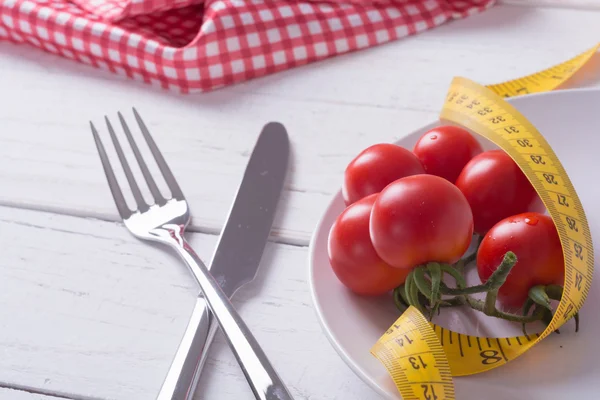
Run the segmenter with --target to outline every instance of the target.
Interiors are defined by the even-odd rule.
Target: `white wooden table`
[[[595,1],[561,1],[530,1],[537,6],[499,5],[484,13],[395,43],[340,57],[207,94],[190,96],[171,94],[52,56],[29,47],[0,43],[0,394],[0,399],[14,400],[91,399],[154,400],[185,328],[197,293],[196,285],[177,258],[134,239],[119,222],[87,124],[91,120],[102,126],[102,116],[138,107],[190,201],[194,219],[190,238],[201,257],[209,258],[258,132],[270,119],[284,123],[292,138],[293,164],[271,238],[257,279],[237,294],[234,302],[297,399],[376,399],[376,395],[342,362],[321,331],[307,288],[307,244],[317,220],[339,185],[345,164],[362,148],[379,141],[390,141],[435,120],[451,78],[460,74],[485,84],[518,77],[556,64],[592,46],[600,37],[600,9]],[[248,399],[252,396],[236,362],[219,332],[199,386],[196,399]],[[600,85],[600,62],[597,58],[571,85]]]

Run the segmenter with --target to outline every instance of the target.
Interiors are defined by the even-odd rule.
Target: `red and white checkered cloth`
[[[331,0],[321,2],[316,0],[38,0],[0,0],[0,40],[31,44],[46,51],[138,80],[184,93],[205,91],[284,70],[337,55],[377,45],[435,27],[452,19],[463,18],[491,7],[496,0]]]

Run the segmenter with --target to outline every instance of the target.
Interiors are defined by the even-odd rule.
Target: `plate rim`
[[[378,383],[373,380],[371,376],[367,375],[355,362],[351,360],[333,335],[329,326],[323,315],[322,309],[317,301],[314,282],[315,260],[315,254],[314,249],[316,245],[317,238],[322,230],[328,212],[326,212],[334,201],[342,196],[341,185],[340,188],[330,197],[326,207],[320,216],[311,235],[308,247],[308,281],[311,300],[320,325],[331,346],[350,369],[364,382],[373,390],[384,398],[390,400],[395,400],[402,397],[390,397],[389,393],[383,390]],[[528,94],[504,99],[512,105],[514,105],[524,99],[529,99],[541,97],[549,97],[588,92],[600,92],[600,87],[593,87],[589,88],[572,88],[535,93]],[[397,143],[403,138],[438,124],[440,119],[413,130],[391,142],[392,143]]]

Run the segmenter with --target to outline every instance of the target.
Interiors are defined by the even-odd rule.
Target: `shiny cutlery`
[[[108,118],[105,121],[119,160],[137,206],[137,210],[130,210],[127,204],[99,135],[93,123],[90,124],[93,135],[106,177],[118,211],[125,225],[132,234],[140,239],[161,243],[175,250],[184,261],[198,282],[207,305],[224,334],[256,398],[262,400],[280,400],[293,399],[283,382],[274,369],[260,346],[229,300],[220,285],[226,283],[217,281],[191,247],[183,235],[190,219],[189,206],[177,182],[140,116],[134,108],[134,114],[142,134],[171,193],[170,199],[163,197],[122,115],[118,114],[124,132],[155,203],[151,206],[145,202],[116,134]]]
[[[284,127],[279,124],[269,124],[261,132],[250,157],[226,222],[210,264],[210,273],[220,283],[224,293],[231,298],[240,287],[254,279],[269,235],[287,172],[289,153],[289,141]],[[156,400],[192,400],[198,380],[207,357],[209,348],[218,327],[207,308],[205,300],[199,296],[186,330],[158,396]]]

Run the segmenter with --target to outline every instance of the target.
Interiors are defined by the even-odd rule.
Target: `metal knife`
[[[210,272],[220,285],[230,299],[240,287],[254,279],[269,235],[287,172],[289,156],[289,139],[283,124],[272,122],[264,126],[255,145],[223,230],[209,266]],[[200,374],[208,355],[208,350],[218,326],[200,293],[182,340],[156,400],[192,400]]]

